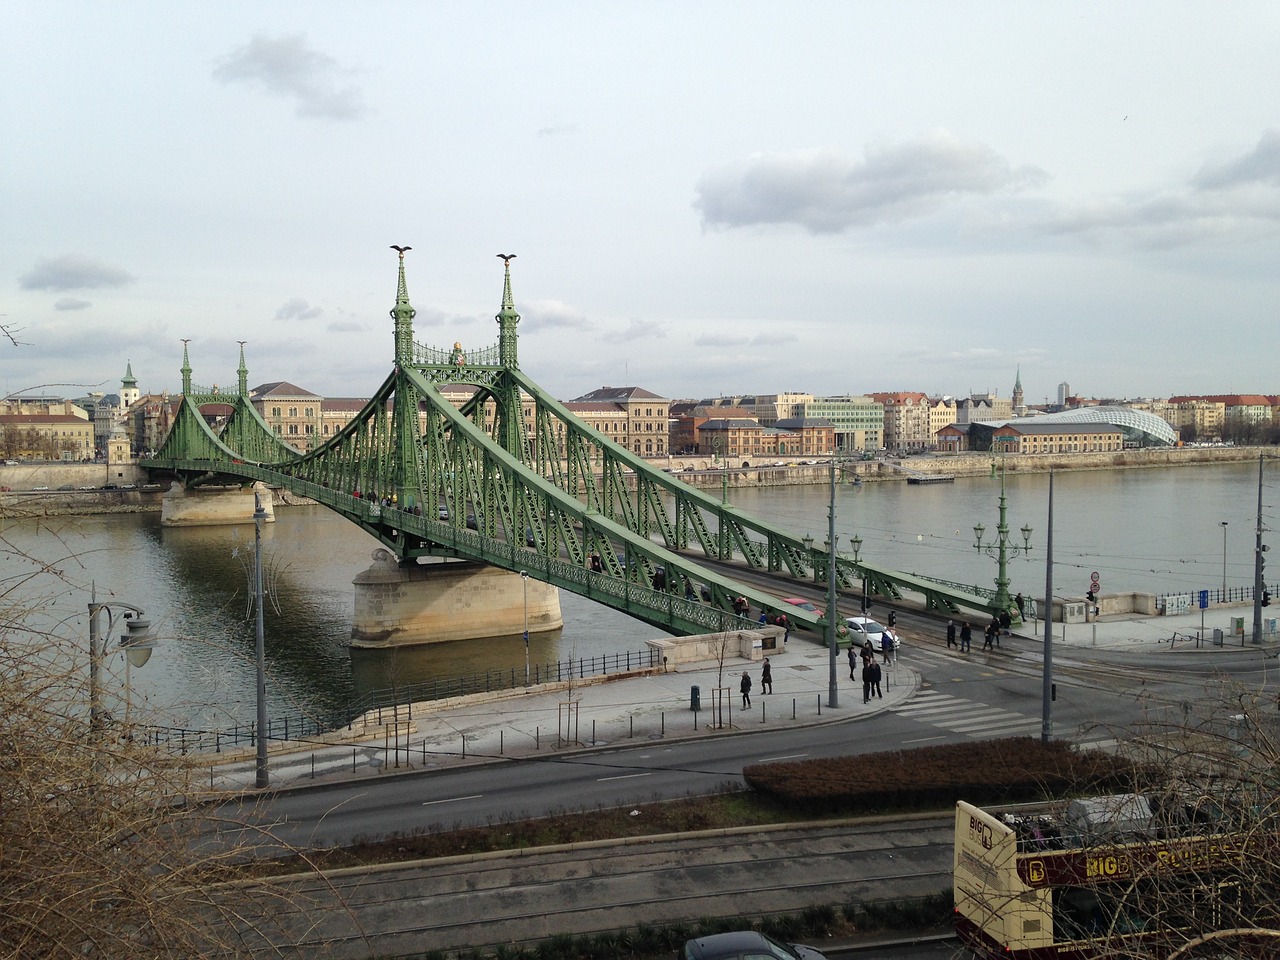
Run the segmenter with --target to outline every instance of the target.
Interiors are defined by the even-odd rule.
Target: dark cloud
[[[310,305],[305,299],[293,298],[288,301],[276,311],[275,319],[282,320],[309,320],[317,318],[323,313],[323,309],[317,306]]]
[[[73,311],[91,308],[93,304],[89,301],[70,297],[63,297],[54,302],[54,309],[58,311]]]
[[[213,70],[212,77],[225,83],[243,82],[264,90],[270,94],[294,100],[298,116],[342,120],[358,119],[367,113],[360,90],[352,85],[340,86],[343,71],[332,57],[310,48],[302,35],[271,37],[257,35],[246,45],[223,58]]]
[[[1280,131],[1265,131],[1253,150],[1231,161],[1218,165],[1206,164],[1192,180],[1192,185],[1203,190],[1214,190],[1252,184],[1267,184],[1280,187]]]
[[[798,224],[813,233],[836,233],[850,228],[900,221],[932,212],[956,196],[969,194],[984,195],[1044,183],[1047,174],[1035,166],[1012,167],[1006,159],[981,143],[959,141],[945,133],[926,139],[868,148],[861,158],[832,150],[811,150],[759,155],[704,174],[697,187],[694,205],[701,213],[704,226],[735,227],[774,223]]]
[[[521,312],[521,328],[525,331],[537,331],[553,329],[568,329],[585,330],[593,328],[594,324],[580,311],[558,300],[540,300],[529,303]]]
[[[641,320],[633,318],[626,327],[621,330],[608,332],[601,338],[609,342],[626,342],[639,339],[666,337],[666,332],[662,323],[658,321],[646,320]]]
[[[123,287],[136,279],[123,269],[109,265],[92,258],[76,254],[66,254],[58,257],[39,260],[31,271],[19,278],[22,289],[56,292],[76,290]]]

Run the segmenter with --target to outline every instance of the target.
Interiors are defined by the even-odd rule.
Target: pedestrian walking
[[[1015,598],[1015,604],[1020,619],[1025,619],[1025,615],[1024,598],[1020,591]]]
[[[772,694],[772,683],[771,666],[769,658],[765,657],[762,664],[761,685],[762,694]]]
[[[992,649],[993,639],[992,623],[988,623],[984,629],[984,638],[982,648],[984,650]]]
[[[752,685],[752,681],[747,671],[743,671],[740,683],[740,690],[742,698],[742,704],[743,708],[748,708],[751,706],[750,693]]]
[[[864,665],[875,660],[875,651],[869,638],[862,647],[861,654]]]
[[[871,677],[871,687],[870,696],[878,698],[882,698],[881,685],[882,673],[881,666],[873,660],[870,665]]]
[[[886,631],[881,635],[881,652],[883,660],[885,664],[892,664],[894,657],[894,641],[890,632]]]
[[[971,649],[971,629],[970,625],[966,620],[962,626],[959,633],[960,647],[960,652],[968,653]]]
[[[946,632],[946,643],[948,648],[952,648],[956,646],[957,636],[957,629],[953,619],[949,619],[947,623]]]
[[[854,644],[850,644],[847,651],[847,657],[849,665],[850,679],[855,681],[856,677],[855,669],[856,671],[857,657]]]
[[[869,703],[871,693],[872,675],[871,671],[875,660],[864,661],[861,676],[863,688],[864,700],[864,704]]]
[[[999,619],[1000,633],[1005,636],[1009,636],[1011,632],[1012,619],[1008,610],[1002,610],[999,614]],[[999,640],[997,637],[997,647],[999,644]]]

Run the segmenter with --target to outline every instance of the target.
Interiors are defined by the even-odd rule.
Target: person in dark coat
[[[960,644],[960,652],[970,652],[971,646],[971,629],[970,625],[966,620],[961,627],[959,636]]]
[[[882,672],[880,664],[873,660],[869,666],[871,673],[871,683],[870,696],[878,698],[882,698],[881,685]]]
[[[750,693],[752,685],[752,681],[747,671],[743,671],[740,683],[740,690],[742,698],[742,707],[747,708],[751,707]]]
[[[872,680],[872,668],[875,664],[874,658],[870,660],[864,660],[861,676],[862,680],[864,699],[864,704],[869,703],[871,694]]]
[[[956,646],[957,638],[957,632],[955,623],[953,619],[949,619],[947,624],[946,633],[946,641],[948,649]]]
[[[856,676],[855,669],[856,669],[857,657],[855,650],[855,645],[850,644],[847,651],[847,655],[851,680],[855,680]]]
[[[767,657],[763,659],[761,681],[761,689],[764,694],[772,694],[772,682],[771,667],[769,659]]]

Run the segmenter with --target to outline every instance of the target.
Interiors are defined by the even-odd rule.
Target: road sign
[[[1092,583],[1099,583],[1099,572],[1095,571],[1091,573],[1090,579]]]
[[[1206,588],[1199,591],[1198,598],[1198,605],[1201,610],[1208,608],[1209,604],[1209,592]]]

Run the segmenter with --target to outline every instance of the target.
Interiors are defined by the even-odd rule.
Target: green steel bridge
[[[406,565],[426,556],[477,561],[530,576],[597,601],[679,636],[747,626],[734,614],[733,598],[743,596],[756,608],[785,613],[792,624],[825,630],[825,621],[780,600],[802,581],[826,588],[830,559],[825,549],[743,513],[654,466],[581,422],[519,369],[517,323],[506,256],[497,345],[464,352],[460,344],[443,350],[415,343],[402,249],[393,318],[395,368],[359,413],[332,438],[302,454],[277,435],[251,403],[242,343],[236,393],[193,386],[186,343],[183,354],[183,399],[163,448],[139,463],[155,477],[172,475],[187,485],[261,482],[319,502],[371,533]],[[995,593],[886,569],[867,561],[836,556],[836,585],[895,600],[909,593],[922,597],[926,608],[957,613],[963,608],[991,613]],[[768,575],[781,591],[775,595],[729,577],[737,569]],[[460,408],[445,397],[441,388],[461,384],[475,391]]]

